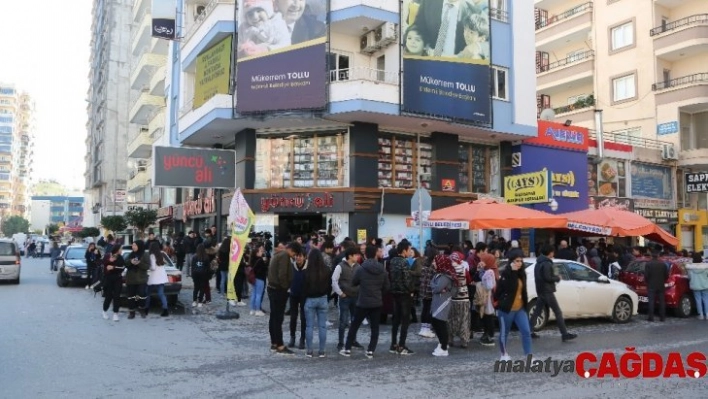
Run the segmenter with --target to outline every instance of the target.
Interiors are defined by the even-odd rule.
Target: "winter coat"
[[[373,259],[367,259],[362,263],[361,267],[357,269],[352,280],[352,286],[359,286],[359,293],[356,306],[369,309],[383,307],[383,294],[389,290],[390,286],[388,276],[382,264]]]
[[[293,277],[293,263],[287,251],[280,251],[273,256],[268,269],[268,287],[279,290],[289,290]]]
[[[148,283],[148,271],[150,268],[150,255],[145,251],[140,258],[139,256],[139,262],[136,266],[132,264],[132,259],[134,259],[131,252],[131,256],[126,263],[126,266],[128,270],[126,274],[126,284],[131,285],[140,285]]]
[[[662,261],[658,259],[653,259],[646,263],[645,270],[645,280],[647,285],[647,289],[652,290],[665,290],[665,283],[669,276],[669,269],[666,264]]]
[[[549,258],[543,255],[542,255],[537,258],[537,262],[534,271],[534,275],[537,294],[541,295],[543,293],[554,293],[556,290],[556,283],[560,281],[560,277],[555,274],[553,267],[553,261]]]
[[[449,313],[451,306],[451,300],[454,294],[454,286],[453,281],[449,276],[439,273],[434,276],[430,282],[431,292],[432,290],[431,315],[436,319],[446,321],[448,320]]]
[[[150,273],[148,279],[148,285],[159,285],[168,283],[168,276],[165,267],[166,263],[162,265],[158,265],[155,255],[149,255],[150,259]]]
[[[522,309],[527,309],[528,299],[526,281],[526,274],[524,270],[514,271],[512,270],[511,266],[507,266],[502,272],[494,294],[494,299],[498,301],[497,309],[506,313],[510,312],[514,302],[518,287],[519,281],[523,283],[524,287],[521,292],[522,296]]]
[[[708,290],[708,264],[704,264],[700,265],[687,265],[686,267],[688,271],[690,279],[689,283],[691,290],[696,291]]]
[[[415,291],[414,280],[409,266],[407,260],[399,256],[389,259],[391,279],[391,288],[390,290],[392,294],[410,294]]]

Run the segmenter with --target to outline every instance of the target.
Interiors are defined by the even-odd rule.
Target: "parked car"
[[[168,282],[165,286],[164,291],[170,306],[174,306],[177,302],[182,286],[182,273],[176,267],[170,258],[163,251],[163,257],[166,263],[165,267],[168,277]],[[128,256],[132,250],[130,246],[123,246],[121,254],[128,263]],[[121,291],[121,298],[126,298],[125,271],[124,276],[123,287]],[[152,303],[160,303],[156,293],[152,293]]]
[[[638,295],[624,283],[610,279],[586,265],[573,261],[554,259],[554,265],[555,273],[563,279],[557,284],[555,294],[565,319],[579,319],[599,317],[607,317],[618,323],[625,323],[630,321],[633,315],[638,314]],[[534,272],[536,265],[536,258],[524,258],[524,265],[527,278],[527,293],[529,302],[528,309],[529,317],[537,301]],[[533,327],[534,331],[542,330],[549,320],[555,319],[555,315],[546,307]],[[500,263],[500,269],[506,267],[506,261]]]
[[[85,255],[87,248],[86,246],[78,245],[71,245],[62,250],[60,255],[57,259],[57,266],[58,270],[57,275],[57,285],[60,287],[66,287],[73,283],[80,283],[81,285],[85,285],[89,283]]]
[[[21,268],[21,261],[20,252],[18,246],[10,239],[2,238],[4,239],[0,239],[0,280],[8,280],[13,284],[20,284]]]
[[[666,289],[665,294],[666,307],[672,310],[676,316],[685,318],[691,315],[695,309],[694,298],[689,286],[689,277],[685,265],[693,261],[689,258],[684,258],[675,257],[671,258],[661,258],[669,269],[669,276],[665,284]],[[639,300],[643,307],[648,305],[648,296],[645,278],[645,271],[646,263],[652,259],[649,258],[642,258],[631,262],[624,271],[620,272],[618,279],[626,284],[637,293]]]

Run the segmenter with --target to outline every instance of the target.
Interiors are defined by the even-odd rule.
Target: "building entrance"
[[[278,242],[288,242],[293,240],[298,236],[302,236],[304,241],[309,238],[309,234],[326,228],[325,219],[324,214],[280,214],[278,217]]]

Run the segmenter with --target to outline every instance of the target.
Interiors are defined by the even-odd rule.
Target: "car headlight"
[[[66,273],[75,273],[77,272],[77,268],[68,266],[64,266],[66,267],[64,269]]]

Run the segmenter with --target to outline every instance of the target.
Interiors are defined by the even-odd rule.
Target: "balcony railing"
[[[686,26],[690,25],[703,24],[708,24],[708,14],[696,14],[676,20],[666,24],[663,24],[650,30],[650,35],[654,36]]]
[[[540,20],[536,22],[536,30],[538,30],[558,22],[571,18],[588,10],[592,10],[593,6],[592,2],[588,2],[577,6],[562,13],[557,15],[551,16],[547,18]]]
[[[583,109],[590,108],[595,106],[595,100],[593,95],[588,97],[577,101],[573,104],[561,107],[555,108],[553,109],[556,114],[561,114],[575,111]]]
[[[204,21],[219,4],[235,4],[236,0],[211,0],[205,7],[203,12],[197,16],[194,23],[186,33],[182,41],[183,45],[189,41],[189,40],[199,28]]]
[[[663,90],[669,88],[677,87],[703,82],[708,82],[708,73],[699,73],[690,75],[677,78],[666,81],[656,83],[651,86],[653,91]]]
[[[537,73],[541,73],[549,71],[553,69],[580,62],[590,59],[594,57],[594,51],[590,50],[587,51],[573,54],[565,58],[546,65],[539,63],[536,64]]]
[[[670,143],[654,139],[641,137],[641,128],[636,127],[634,128],[625,129],[614,131],[609,131],[603,132],[603,141],[606,142],[621,144],[644,148],[661,150],[663,146]],[[589,138],[593,140],[597,140],[596,130],[589,129]]]
[[[508,11],[503,9],[495,8],[490,8],[490,15],[492,19],[495,19],[502,22],[508,22],[509,16]]]
[[[366,67],[353,67],[351,68],[330,70],[330,82],[336,82],[361,80],[391,84],[397,85],[399,82],[399,73],[390,71],[379,70]]]

